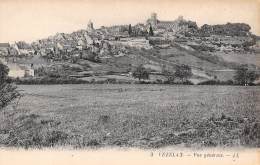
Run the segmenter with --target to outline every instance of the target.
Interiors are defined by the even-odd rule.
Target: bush
[[[163,70],[162,73],[167,79],[166,83],[167,81],[167,84],[173,84],[175,79],[175,73],[171,72],[167,70]]]
[[[138,78],[140,82],[141,79],[146,80],[144,79],[149,79],[149,74],[151,74],[147,71],[149,70],[147,70],[142,66],[144,65],[140,65],[134,70],[133,75],[134,78]]]
[[[188,81],[186,80],[192,76],[192,72],[190,67],[187,65],[179,65],[181,66],[177,66],[176,69],[175,74],[174,74],[176,78],[178,78],[182,80],[182,82]]]
[[[233,81],[231,80],[225,81],[213,80],[209,80],[207,81],[206,81],[198,83],[198,85],[234,85]]]
[[[18,84],[30,85],[31,84],[83,84],[88,83],[90,82],[74,78],[66,77],[55,78],[51,77],[43,77],[41,78],[37,78],[21,79],[14,79],[13,81],[17,83]]]
[[[118,81],[114,78],[109,78],[106,80],[108,84],[114,84]]]

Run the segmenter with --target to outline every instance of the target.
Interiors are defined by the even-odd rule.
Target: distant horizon
[[[62,34],[60,33],[69,34],[82,30],[86,30],[87,24],[85,28],[84,28],[72,30],[71,32],[56,32],[45,37],[36,39],[29,41],[22,40],[18,40],[6,42],[0,42],[1,43],[5,43],[14,44],[16,42],[23,41],[30,44],[33,42],[37,41],[38,40],[46,39],[50,37],[55,36],[57,34]],[[101,25],[98,27],[94,27],[94,29],[99,29],[103,26],[108,27],[113,26],[117,26],[130,25],[128,24],[115,24],[111,25]],[[144,22],[138,22],[133,24],[129,23],[133,26],[140,23],[146,23]],[[227,22],[223,24],[232,23],[244,23],[242,22]],[[158,19],[161,21],[174,21],[172,20],[162,20]],[[223,25],[221,24],[207,24],[210,25]],[[197,24],[199,28],[205,24],[199,25]],[[195,20],[187,20],[190,21],[196,22]],[[260,37],[260,35],[254,34],[256,35]],[[93,24],[96,24],[93,22],[92,20]],[[250,32],[252,30],[251,28]]]
[[[237,1],[231,0],[224,1],[208,0],[195,0],[197,1],[187,0],[182,1],[178,0],[131,0],[98,0],[94,1],[88,0],[76,0],[72,1],[68,0],[63,1],[61,0],[47,0],[43,1],[35,0],[34,1],[30,0],[1,0],[0,5],[0,20],[2,21],[0,24],[0,42],[6,42],[13,43],[17,41],[24,41],[30,43],[34,41],[52,36],[58,33],[70,33],[87,28],[87,24],[89,20],[92,20],[96,29],[102,26],[107,26],[143,23],[149,18],[152,12],[157,12],[159,20],[175,20],[181,15],[187,20],[195,21],[200,28],[204,24],[213,25],[231,23],[245,23],[250,25],[252,34],[260,36],[260,4],[258,0],[241,0]]]
[[[20,40],[5,42],[0,42],[1,43],[5,43],[14,44],[16,42],[23,41],[30,44],[33,42],[37,41],[38,40],[46,39],[50,37],[57,35],[55,34],[59,34],[63,33],[66,34],[70,34],[74,32],[76,32],[81,30],[85,30],[88,28],[84,27],[86,28],[76,29],[70,32],[58,32],[54,33],[42,38],[35,39],[31,41]],[[107,27],[114,26],[129,25],[129,24],[114,24],[112,25],[102,25],[98,27],[94,27],[94,29],[99,29],[103,26]],[[232,23],[244,23],[242,22],[227,22],[223,24]],[[139,23],[145,23],[143,22],[138,22],[134,24],[131,24],[133,26]],[[222,24],[207,24],[210,25],[224,25]],[[159,20],[162,21],[174,21],[172,20]],[[200,29],[202,25],[203,25],[205,24],[200,25],[200,26],[197,24]],[[256,35],[260,37],[260,35],[259,35],[252,33],[252,34]],[[194,20],[189,20],[187,21],[192,21],[197,22]],[[251,33],[252,28],[250,31]],[[94,22],[93,23],[94,25]]]

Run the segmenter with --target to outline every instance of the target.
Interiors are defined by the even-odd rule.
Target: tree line
[[[1,109],[8,105],[8,103],[21,96],[21,95],[17,90],[16,86],[9,81],[8,73],[9,71],[8,67],[0,63],[0,109]],[[175,80],[179,79],[183,84],[188,82],[188,79],[192,77],[192,71],[189,65],[180,65],[175,67],[175,71],[170,71],[165,69],[165,66],[162,70],[162,74],[166,77],[168,85],[169,84],[174,84]],[[252,69],[252,66],[251,68],[247,65],[241,65],[236,71],[235,76],[232,78],[236,81],[233,85],[251,85],[259,78],[259,74],[256,69]],[[132,74],[135,79],[136,77],[139,81],[149,79],[151,72],[142,65],[139,65],[139,66],[135,68]]]
[[[242,85],[246,86],[249,85],[253,85],[254,81],[258,79],[260,75],[257,71],[258,70],[250,68],[248,65],[240,65],[236,70],[235,74],[233,78],[234,82],[231,80],[227,81],[229,82],[233,82],[228,84],[238,85]],[[162,67],[162,75],[167,79],[165,83],[170,84],[174,84],[177,78],[181,83],[187,83],[192,76],[192,70],[190,66],[183,64],[181,65],[176,66],[175,71],[167,70],[164,65],[164,67]],[[139,65],[133,72],[133,77],[136,78],[140,81],[149,79],[149,75],[152,73],[149,70],[144,67],[144,65]],[[211,83],[208,85],[212,84],[213,85],[215,81],[216,80],[210,80]],[[226,83],[220,82],[224,84]]]
[[[175,72],[170,71],[165,69],[165,67],[163,67],[162,71],[162,75],[164,75],[166,77],[167,81],[167,83],[172,84],[173,84],[176,79],[179,79],[182,83],[186,83],[191,76],[192,76],[192,72],[191,68],[187,65],[180,65],[175,67]],[[144,80],[145,80],[149,79],[149,75],[151,74],[149,70],[144,67],[144,65],[140,64],[133,72],[133,77],[138,79],[139,81]]]

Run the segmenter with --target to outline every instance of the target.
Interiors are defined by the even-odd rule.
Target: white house
[[[13,63],[8,63],[7,65],[9,69],[9,71],[8,76],[14,78],[32,77],[34,77],[34,69],[30,68],[32,67],[26,66],[21,66],[17,64]]]
[[[42,60],[37,58],[37,56],[35,56],[27,62],[23,61],[22,62],[20,58],[19,60],[19,64],[16,60],[17,59],[9,60],[9,61],[6,59],[0,58],[0,62],[1,62],[9,68],[8,76],[14,78],[32,77],[36,76],[34,70],[44,65],[45,65],[42,61]]]
[[[21,67],[25,72],[24,78],[25,77],[34,77],[34,69],[30,67],[26,66],[21,66]]]
[[[18,65],[14,63],[11,63],[7,64],[7,65],[9,69],[8,76],[14,78],[20,78],[25,77],[25,70],[23,69]]]

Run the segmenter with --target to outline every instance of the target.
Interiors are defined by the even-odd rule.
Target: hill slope
[[[229,23],[224,25],[204,25],[199,28],[196,26],[189,26],[184,30],[173,33],[168,29],[154,29],[154,36],[151,36],[146,33],[142,33],[128,34],[127,29],[124,25],[124,31],[120,31],[120,26],[112,27],[103,27],[99,29],[85,30],[80,30],[70,34],[58,33],[53,36],[33,42],[31,45],[24,42],[17,42],[14,47],[18,49],[17,61],[25,61],[26,64],[34,63],[32,56],[40,57],[49,62],[44,64],[45,72],[59,72],[60,69],[64,75],[75,77],[84,77],[101,76],[115,74],[119,75],[123,74],[127,74],[136,67],[142,64],[154,74],[151,79],[164,79],[161,73],[163,68],[174,73],[176,66],[184,64],[190,66],[194,77],[190,79],[196,83],[202,81],[213,79],[218,79],[224,81],[232,79],[235,69],[242,64],[248,64],[259,69],[260,65],[256,63],[260,47],[259,38],[249,32],[250,26],[243,24],[233,24]],[[140,30],[140,24],[132,27],[134,31]],[[16,51],[10,51],[9,51],[12,58]],[[23,54],[26,50],[33,53]]]

